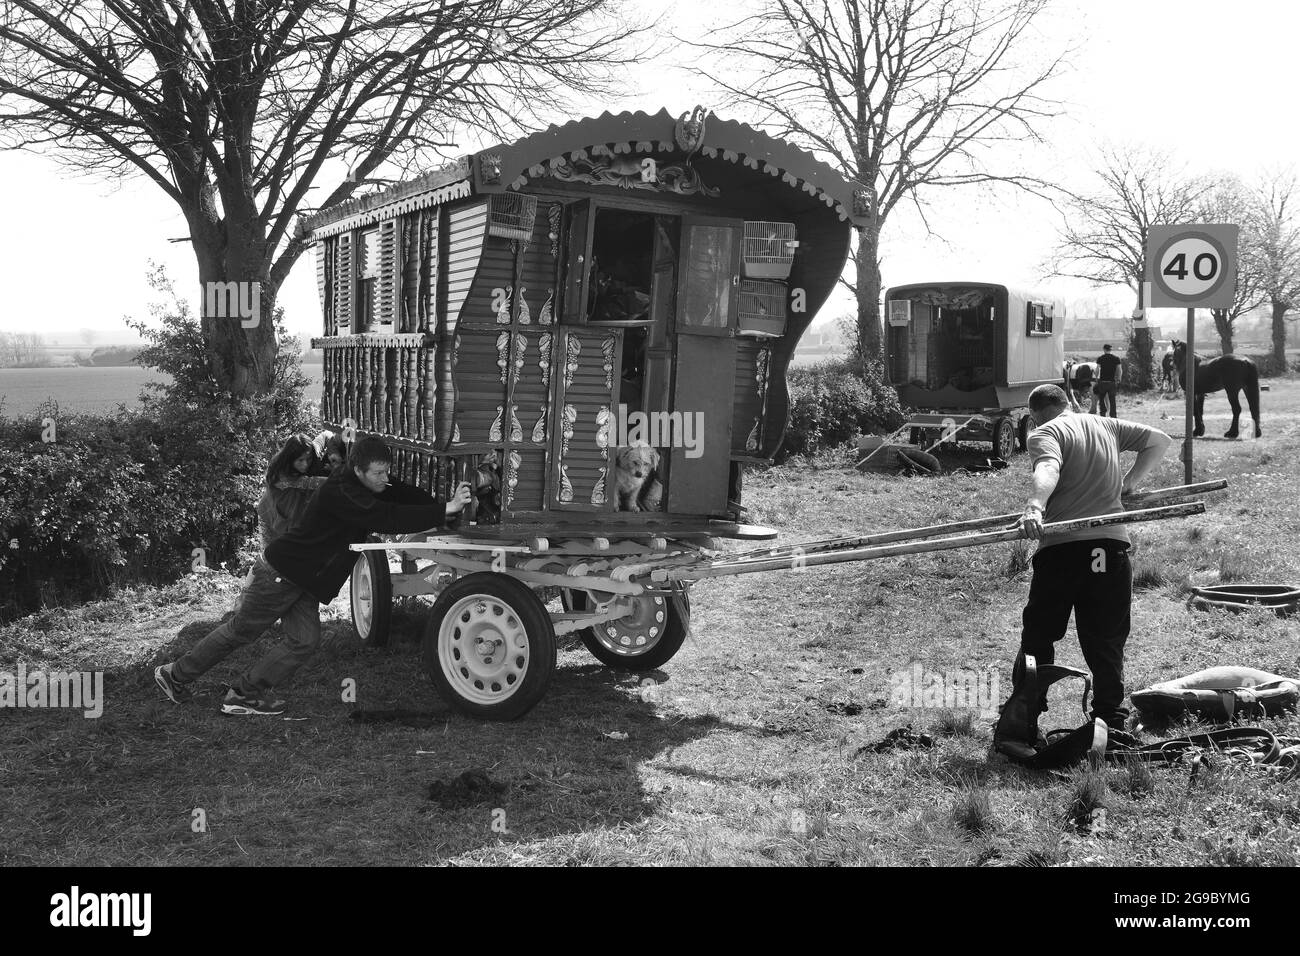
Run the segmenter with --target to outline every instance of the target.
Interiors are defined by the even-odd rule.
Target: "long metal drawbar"
[[[834,538],[775,549],[762,549],[723,556],[706,564],[687,567],[654,569],[649,576],[653,582],[691,581],[708,578],[890,557],[898,555],[957,549],[1021,539],[1027,537],[1019,527],[980,533],[954,534],[1018,521],[1020,514],[1016,513],[864,536]],[[1044,537],[1089,528],[1191,516],[1206,511],[1203,501],[1183,501],[1162,506],[1138,508],[1101,516],[1043,524]],[[1227,481],[1219,480],[1168,488],[1131,496],[1124,502],[1128,505],[1143,505],[1227,488]]]

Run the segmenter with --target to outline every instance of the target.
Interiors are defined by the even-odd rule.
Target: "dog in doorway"
[[[657,472],[661,460],[658,451],[642,442],[618,450],[615,457],[616,485],[619,511],[658,511],[661,507],[663,488]]]

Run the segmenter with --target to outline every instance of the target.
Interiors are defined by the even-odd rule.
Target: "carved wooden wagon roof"
[[[459,198],[526,189],[531,181],[564,173],[573,164],[605,157],[704,157],[768,174],[808,203],[821,203],[844,221],[858,227],[867,221],[860,197],[855,203],[855,185],[806,151],[745,124],[697,111],[676,119],[663,109],[656,113],[635,112],[609,113],[556,125],[509,144],[495,145],[377,193],[357,198],[299,220],[299,234],[311,233],[315,240],[385,218]]]

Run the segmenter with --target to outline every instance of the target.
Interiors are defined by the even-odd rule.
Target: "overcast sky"
[[[1294,163],[1300,154],[1300,133],[1295,122],[1294,39],[1300,8],[1282,0],[1156,2],[1152,0],[1059,0],[1052,15],[1041,22],[1036,42],[1049,52],[1073,43],[1079,47],[1066,72],[1050,90],[1064,105],[1064,115],[1047,127],[1049,148],[1009,143],[989,164],[1020,159],[1076,188],[1087,189],[1097,142],[1144,144],[1174,152],[1194,170],[1231,169],[1248,178],[1262,166]],[[197,270],[189,244],[168,242],[189,232],[178,210],[156,186],[140,178],[116,191],[103,182],[71,176],[46,155],[0,152],[0,272],[6,292],[0,330],[71,336],[83,327],[95,329],[101,343],[135,338],[120,320],[123,315],[146,317],[151,294],[145,280],[148,260],[160,261],[197,303]],[[1040,268],[1055,244],[1060,217],[1043,201],[1011,194],[947,190],[933,197],[928,233],[913,212],[906,210],[887,228],[883,250],[886,285],[951,278],[1051,286],[1073,301],[1096,299],[1117,314],[1132,307],[1132,295],[1122,288],[1096,291],[1079,282],[1043,282]],[[662,65],[631,73],[632,93],[616,102],[593,103],[588,113],[666,107],[675,115],[697,104],[717,101],[702,81]],[[319,334],[319,312],[311,254],[301,257],[280,296],[291,330],[306,337]],[[644,0],[643,9],[664,9],[679,35],[707,27],[694,0]],[[817,321],[852,311],[851,299],[843,293],[828,304]],[[704,8],[723,19],[749,4],[714,0]],[[1172,313],[1155,313],[1155,321],[1177,321]]]

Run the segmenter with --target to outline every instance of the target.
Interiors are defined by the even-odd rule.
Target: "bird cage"
[[[761,337],[779,337],[785,333],[787,290],[784,282],[744,279],[740,284],[738,312],[739,324],[739,335]]]
[[[746,277],[756,279],[788,279],[798,243],[795,239],[795,224],[786,222],[745,221],[743,235],[743,270]]]
[[[503,193],[491,195],[488,235],[526,242],[532,236],[537,207],[537,197],[515,193]]]

